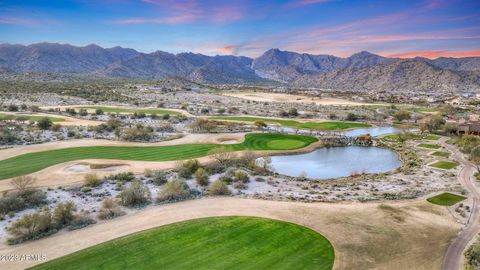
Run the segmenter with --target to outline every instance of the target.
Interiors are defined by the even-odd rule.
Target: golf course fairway
[[[215,217],[191,220],[167,225],[112,240],[36,266],[30,269],[38,270],[43,269],[74,270],[113,269],[134,269],[138,270],[169,269],[311,269],[323,270],[332,269],[334,261],[334,249],[328,240],[320,234],[308,228],[291,223],[269,219],[250,217]]]
[[[218,120],[229,120],[234,121],[249,122],[262,121],[266,123],[275,123],[287,127],[306,129],[329,130],[340,130],[354,128],[367,128],[372,126],[366,123],[344,122],[337,121],[319,122],[300,122],[293,120],[288,120],[269,118],[248,117],[244,117],[226,116],[225,117],[219,116],[211,117],[209,119]]]
[[[167,161],[182,160],[201,157],[209,154],[213,149],[222,148],[228,151],[255,150],[290,150],[303,148],[317,141],[315,137],[296,135],[266,133],[264,134],[246,134],[244,142],[236,144],[227,145],[215,144],[186,144],[163,146],[104,146],[76,147],[52,150],[23,154],[0,161],[0,180],[27,174],[32,173],[57,164],[70,161],[88,159],[110,159],[144,161]]]

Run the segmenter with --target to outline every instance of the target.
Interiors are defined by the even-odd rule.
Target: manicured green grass
[[[177,115],[180,113],[175,111],[162,109],[153,109],[129,108],[115,107],[95,106],[80,106],[77,108],[92,109],[100,109],[105,112],[108,113],[127,113],[142,112],[146,114],[155,114],[162,115],[164,114]]]
[[[450,153],[441,151],[436,151],[430,154],[433,156],[446,157],[447,157],[451,154]]]
[[[441,146],[436,144],[428,144],[425,143],[421,144],[416,145],[419,147],[433,149],[437,149],[441,148]]]
[[[444,193],[428,198],[427,201],[431,203],[443,206],[450,206],[455,204],[466,199],[467,198],[463,196],[450,193]]]
[[[229,151],[252,150],[289,150],[302,148],[318,140],[316,138],[308,136],[283,134],[274,134],[266,133],[264,134],[247,134],[243,143],[227,145],[215,144],[188,144],[178,145],[141,147],[100,146],[67,148],[38,152],[24,154],[0,161],[0,180],[35,172],[56,164],[70,161],[86,159],[111,159],[128,160],[151,161],[164,161],[181,160],[201,157],[208,155],[211,150],[218,148],[223,148]]]
[[[133,234],[100,244],[31,268],[35,270],[47,269],[51,270],[60,269],[64,270],[123,269],[147,270],[162,269],[307,269],[327,270],[332,269],[335,255],[333,247],[327,239],[318,233],[308,228],[287,222],[251,217],[214,217],[187,221],[163,226],[153,229]]]
[[[428,136],[424,136],[423,139],[428,140],[437,140],[441,138],[440,136],[436,135],[426,135]]]
[[[221,120],[229,120],[247,122],[254,122],[258,120],[268,123],[275,123],[286,127],[301,128],[308,129],[331,130],[339,130],[353,128],[364,128],[371,127],[371,125],[365,123],[345,122],[334,121],[324,122],[299,122],[294,120],[272,119],[268,118],[250,117],[223,116],[216,116],[214,117],[210,117],[210,119]]]
[[[442,169],[452,169],[458,166],[459,164],[457,162],[445,161],[438,161],[434,163],[429,166]]]
[[[45,117],[46,116],[30,115],[25,115],[19,114],[15,115],[11,114],[6,114],[0,113],[0,120],[5,120],[7,117],[9,121],[10,120],[17,120],[24,117],[27,118],[27,121],[31,121],[35,122]],[[47,117],[53,122],[62,122],[66,120],[63,118],[51,117]],[[12,117],[13,115],[13,119],[8,117]]]

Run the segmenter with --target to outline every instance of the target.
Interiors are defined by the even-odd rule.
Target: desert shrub
[[[230,185],[233,181],[232,177],[226,176],[228,175],[224,175],[222,176],[217,180],[219,180],[223,182],[228,185],[229,183]]]
[[[23,242],[28,240],[41,238],[41,237],[57,232],[53,225],[51,212],[47,209],[45,209],[40,212],[37,212],[25,215],[16,221],[10,226],[6,229],[12,237],[7,240],[8,244],[15,244]]]
[[[239,170],[237,170],[234,175],[234,180],[235,182],[248,183],[249,181],[249,177],[247,173],[243,171]]]
[[[188,186],[184,180],[180,179],[176,179],[166,183],[163,188],[159,193],[157,198],[157,202],[177,201],[187,199],[190,195],[190,190]]]
[[[16,134],[15,134],[7,128],[2,128],[4,129],[0,129],[0,145],[5,144],[9,144],[13,143],[19,139]]]
[[[198,185],[203,186],[207,186],[209,183],[209,177],[206,171],[202,168],[198,168],[195,173],[195,178]]]
[[[96,109],[95,112],[96,115],[103,115],[104,113],[102,109]]]
[[[229,195],[230,193],[230,191],[225,183],[221,180],[216,180],[210,184],[207,190],[207,194],[210,195],[214,196],[219,195]]]
[[[128,188],[124,189],[120,194],[120,196],[121,204],[125,206],[137,206],[146,204],[150,199],[150,192],[148,188],[139,180],[134,180]]]
[[[217,122],[215,121],[210,120],[201,118],[197,118],[190,126],[191,129],[195,132],[210,132],[216,128],[217,128]],[[208,113],[208,112],[209,111],[205,112]]]
[[[188,179],[192,177],[192,174],[196,172],[200,166],[200,163],[195,159],[191,159],[193,160],[188,160],[180,163],[177,165],[177,169],[178,174],[180,177]]]
[[[11,182],[11,184],[15,189],[16,190],[20,192],[23,192],[31,188],[32,186],[36,181],[36,179],[32,177],[28,176],[21,176],[14,178]]]
[[[163,171],[155,171],[152,176],[152,181],[155,185],[159,186],[164,184],[167,183],[168,179],[167,180],[168,176],[167,178],[168,175],[167,172]]]
[[[479,269],[480,267],[480,244],[474,244],[470,246],[465,253],[465,254],[466,263],[469,268],[466,267],[466,269]]]
[[[96,187],[100,185],[102,182],[97,176],[96,174],[93,173],[85,175],[84,180],[85,185],[92,187]]]
[[[246,189],[247,185],[246,183],[242,182],[235,182],[233,186],[234,186],[235,189],[241,190]]]
[[[43,205],[47,203],[47,198],[46,193],[42,191],[37,189],[29,189],[22,191],[11,191],[6,193],[0,200],[0,214],[6,214],[10,212],[17,212],[28,208],[32,208],[37,207]]]
[[[144,175],[147,177],[152,177],[154,173],[155,172],[151,169],[145,169],[144,171]]]
[[[138,124],[134,127],[130,128],[126,128],[120,136],[122,140],[129,141],[147,141],[151,140],[154,136],[153,132],[153,128],[149,127],[145,127],[142,125]]]
[[[9,104],[7,108],[8,108],[8,111],[18,111],[19,109],[19,107],[17,105],[13,104]]]
[[[61,125],[57,124],[53,124],[51,127],[51,130],[55,132],[57,132],[61,130]]]
[[[93,218],[92,219],[88,213],[88,212],[83,211],[78,214],[73,216],[73,218],[70,222],[69,227],[68,225],[68,230],[74,230],[86,227],[87,226],[93,224],[97,223],[96,222]]]
[[[345,119],[347,121],[356,121],[358,119],[356,115],[353,113],[348,113]]]
[[[458,146],[461,148],[464,153],[470,153],[476,146],[480,146],[480,138],[479,136],[471,135],[463,135],[457,142]]]
[[[69,225],[74,218],[75,205],[71,202],[65,202],[63,203],[58,203],[56,207],[53,212],[52,218],[54,223],[58,228],[62,228],[65,226]]]
[[[37,123],[38,128],[44,130],[48,130],[52,126],[52,122],[48,117],[44,117],[40,119]]]
[[[115,200],[111,198],[107,198],[102,202],[102,206],[99,211],[98,218],[103,220],[104,219],[111,219],[125,214],[125,212],[121,210],[116,200]]]
[[[133,173],[131,172],[121,172],[123,173],[118,173],[114,175],[111,176],[111,178],[117,181],[125,182],[129,182],[135,180],[135,177]]]

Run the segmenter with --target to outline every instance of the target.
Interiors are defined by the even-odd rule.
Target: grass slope
[[[119,238],[57,259],[32,268],[36,270],[45,269],[79,270],[102,269],[136,269],[140,270],[161,269],[292,269],[332,269],[334,260],[334,250],[329,241],[321,235],[310,229],[295,224],[263,218],[245,217],[217,217],[193,220],[167,225]]]
[[[445,161],[438,161],[429,165],[432,167],[443,169],[452,169],[458,166],[459,164],[457,162]]]
[[[111,159],[128,160],[151,161],[166,161],[190,159],[205,156],[212,150],[216,148],[223,148],[229,151],[252,150],[289,150],[302,148],[318,140],[314,137],[298,135],[276,134],[266,134],[247,134],[243,143],[229,145],[211,144],[190,144],[163,146],[143,147],[98,146],[88,147],[77,147],[30,153],[24,154],[0,161],[0,180],[18,176],[35,172],[60,163],[77,160],[88,159]]]
[[[127,113],[142,112],[146,114],[157,114],[162,115],[164,114],[177,115],[180,113],[178,112],[169,110],[161,109],[145,109],[137,108],[139,109],[133,108],[109,107],[101,106],[80,106],[77,108],[91,109],[95,109],[93,110],[100,109],[107,113]]]
[[[258,120],[268,123],[275,123],[287,127],[310,129],[333,130],[337,130],[353,128],[362,128],[371,127],[371,125],[363,123],[345,122],[339,122],[335,121],[327,122],[300,122],[293,120],[273,119],[267,118],[249,117],[219,116],[217,117],[210,117],[210,119],[221,120],[228,120],[248,122],[254,122]]]
[[[466,199],[467,198],[463,196],[450,193],[444,193],[428,198],[427,201],[433,204],[435,204],[443,206],[450,206],[455,204]]]
[[[6,120],[4,119],[11,120],[17,120],[20,118],[28,118],[27,122],[28,121],[31,121],[36,122],[45,117],[46,116],[30,115],[26,115],[20,114],[16,115],[10,114],[6,114],[0,113],[0,120]],[[63,118],[52,117],[48,117],[50,121],[55,122],[62,122],[66,120]]]
[[[437,149],[441,148],[441,145],[433,144],[429,144],[424,143],[416,145],[419,147],[431,149]]]
[[[450,154],[447,152],[440,151],[436,151],[430,154],[433,156],[444,157],[449,157]]]

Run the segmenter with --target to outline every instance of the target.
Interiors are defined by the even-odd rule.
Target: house
[[[467,134],[480,135],[480,121],[469,121],[458,125],[457,128],[456,133],[459,134]]]

